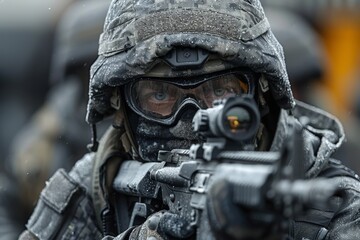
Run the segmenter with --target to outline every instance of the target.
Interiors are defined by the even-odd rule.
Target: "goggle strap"
[[[269,85],[267,80],[263,74],[262,73],[259,79],[259,84],[262,91],[262,92],[266,93],[265,92],[269,91]]]
[[[113,93],[110,99],[110,103],[113,108],[117,110],[119,110],[121,105],[121,97],[120,90],[121,89],[117,88],[113,91]]]
[[[113,122],[113,127],[117,129],[124,129],[124,130],[120,137],[122,146],[126,152],[131,152],[133,157],[137,158],[139,155],[135,148],[135,143],[134,138],[132,135],[132,133],[129,121],[126,115],[126,112],[124,104],[124,99],[122,99],[120,94],[121,94],[120,90],[117,91],[118,95],[119,103],[119,109],[115,111],[115,116]]]
[[[97,152],[99,144],[98,140],[97,139],[97,131],[96,124],[91,124],[91,132],[92,134],[91,143],[87,145],[88,150],[92,152]]]

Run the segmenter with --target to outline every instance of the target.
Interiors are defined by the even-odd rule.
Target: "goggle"
[[[125,96],[128,104],[134,112],[147,119],[167,125],[170,125],[174,123],[182,110],[186,109],[185,106],[191,105],[199,109],[206,109],[213,106],[213,101],[226,99],[230,97],[245,94],[254,94],[254,73],[241,71],[239,72],[229,72],[214,76],[205,76],[201,78],[174,78],[170,79],[158,78],[140,78],[130,83],[125,86]]]

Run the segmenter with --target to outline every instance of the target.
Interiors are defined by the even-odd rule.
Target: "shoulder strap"
[[[41,240],[60,239],[89,239],[101,237],[100,232],[93,221],[89,220],[94,218],[93,213],[90,208],[90,201],[86,196],[86,191],[62,169],[60,169],[51,178],[42,192],[40,198],[34,211],[26,226],[28,230]]]
[[[110,213],[110,205],[111,185],[117,173],[119,166],[124,158],[129,159],[123,145],[123,139],[126,134],[124,128],[115,128],[111,126],[107,131],[100,141],[98,150],[96,153],[94,166],[92,176],[92,189],[91,193],[97,221],[99,226],[102,226],[102,231],[106,233],[108,228],[104,225],[105,218],[110,218],[106,215]]]
[[[70,179],[63,169],[59,169],[49,181],[47,185],[41,194],[40,199],[32,215],[27,224],[27,228],[40,239],[53,239],[53,238],[61,227],[62,221],[63,216],[62,215],[67,208],[70,202],[71,201],[81,196],[82,190],[75,182]],[[52,222],[49,225],[49,219]]]
[[[352,178],[356,180],[359,180],[359,176],[352,170],[344,165],[338,160],[330,158],[328,166],[319,174],[319,177],[331,178],[335,177],[344,176]]]
[[[326,237],[330,223],[334,216],[336,212],[340,206],[341,201],[338,197],[334,197],[331,207],[326,207],[317,206],[311,209],[302,217],[296,219],[294,225],[295,225],[294,229],[295,239],[300,236],[304,239],[310,239],[319,240],[326,239]],[[358,181],[359,179],[358,175],[353,171],[345,166],[339,161],[335,159],[329,159],[329,163],[327,167],[321,171],[318,177],[329,178],[343,177],[347,177],[352,178]]]

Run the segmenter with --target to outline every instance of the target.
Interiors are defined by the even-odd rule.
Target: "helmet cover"
[[[196,76],[222,70],[245,67],[257,73],[263,74],[268,81],[271,92],[280,107],[287,109],[292,108],[295,104],[292,94],[285,65],[283,50],[271,31],[270,27],[259,0],[130,0],[113,0],[110,5],[105,22],[103,32],[100,37],[99,44],[98,58],[92,66],[90,75],[89,98],[86,120],[91,124],[97,123],[114,111],[110,103],[113,88],[123,85],[134,79],[145,75],[151,71],[154,66],[161,62],[163,57],[175,48],[183,47],[204,49],[217,56],[222,61],[216,61],[212,64],[207,64],[201,69],[167,71],[162,74],[168,78],[179,76]]]

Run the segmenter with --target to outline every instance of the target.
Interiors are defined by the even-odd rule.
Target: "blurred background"
[[[59,1],[45,0],[0,0],[0,157],[0,240],[7,240],[16,239],[23,230],[42,189],[45,187],[45,182],[59,167],[68,170],[88,151],[87,146],[92,136],[90,129],[85,120],[90,66],[97,56],[98,41],[110,0],[63,0]],[[100,136],[109,123],[98,126],[98,132]]]
[[[284,48],[287,66],[293,91],[296,98],[324,109],[337,117],[344,125],[346,136],[346,142],[334,156],[341,160],[348,166],[360,173],[360,161],[358,157],[360,153],[360,36],[360,0],[261,0],[264,6],[275,34]]]
[[[50,61],[52,53],[54,35],[57,23],[65,9],[66,9],[72,0],[53,1],[41,0],[20,1],[22,0],[0,0],[0,110],[1,114],[0,121],[0,156],[5,157],[9,152],[10,145],[15,135],[28,120],[31,115],[44,102],[46,93],[49,88],[49,77]]]
[[[70,168],[74,162],[87,151],[86,146],[91,137],[90,131],[85,121],[88,73],[89,67],[96,57],[98,37],[101,31],[109,0],[0,0],[0,170],[0,239],[16,239],[16,235],[21,231],[45,181],[59,167]],[[360,0],[261,0],[275,34],[284,48],[287,66],[295,97],[305,102],[321,107],[339,118],[345,128],[347,141],[335,155],[355,171],[360,172],[360,86]],[[18,201],[24,207],[10,213],[1,212],[1,207],[14,202]],[[99,135],[103,131],[100,125]]]

